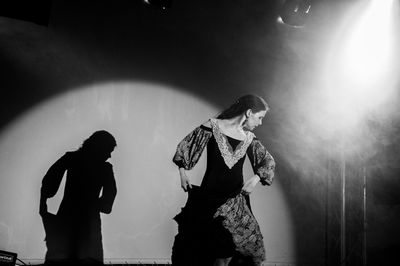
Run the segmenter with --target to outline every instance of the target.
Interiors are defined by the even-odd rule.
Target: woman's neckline
[[[245,134],[243,139],[239,139],[235,137],[229,135],[222,131],[219,124],[219,120],[218,119],[214,119],[214,120],[219,132],[225,136],[230,138],[234,140],[242,142],[245,141],[248,136],[246,133],[245,131],[244,134]]]
[[[235,138],[225,134],[222,132],[220,133],[222,134],[228,138],[233,139],[233,140],[241,142],[245,140],[244,138],[243,140]]]
[[[220,131],[221,134],[225,136],[234,140],[240,141],[244,141],[244,139],[242,140],[235,138],[225,134],[224,133]],[[212,131],[212,128],[204,125],[201,125],[202,128],[208,131]]]

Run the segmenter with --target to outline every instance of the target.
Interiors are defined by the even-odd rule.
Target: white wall
[[[177,227],[172,219],[185,203],[186,195],[180,188],[178,172],[171,160],[178,142],[195,127],[220,110],[203,100],[176,89],[157,84],[149,84],[130,81],[121,81],[94,85],[83,88],[77,88],[48,100],[27,111],[0,133],[0,249],[18,253],[18,257],[26,262],[39,263],[45,255],[44,231],[38,211],[38,203],[41,180],[50,165],[66,151],[76,149],[94,130],[105,129],[115,135],[118,145],[111,158],[117,183],[118,191],[112,214],[102,216],[105,259],[113,262],[158,261],[168,261]],[[290,214],[278,181],[271,187],[258,187],[252,195],[253,208],[258,219],[265,239],[268,261],[273,262],[288,262],[295,259],[294,242]],[[197,167],[189,173],[195,183],[200,183],[205,166],[205,155]],[[62,194],[62,187],[56,197],[49,202],[49,210],[56,213]],[[245,177],[251,174],[247,164]]]

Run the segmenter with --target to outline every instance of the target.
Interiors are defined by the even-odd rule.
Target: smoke
[[[359,160],[366,162],[384,154],[386,159],[394,161],[398,160],[394,150],[389,151],[386,147],[396,147],[399,142],[399,79],[397,75],[400,66],[394,60],[398,55],[398,46],[399,34],[392,35],[392,59],[388,62],[387,71],[381,76],[366,75],[360,80],[350,79],[351,75],[347,75],[347,80],[341,76],[341,67],[339,63],[341,53],[340,49],[347,40],[341,31],[341,23],[336,25],[322,21],[322,17],[315,16],[309,27],[293,30],[286,27],[280,29],[282,46],[279,57],[292,60],[280,61],[276,68],[275,75],[270,96],[273,118],[271,126],[275,130],[270,136],[280,155],[291,168],[302,173],[305,178],[311,174],[316,175],[326,175],[326,160],[333,160],[338,161],[343,155],[346,161]],[[399,32],[399,22],[392,20],[392,33]],[[345,22],[355,23],[356,17]],[[311,26],[319,23],[322,27]],[[323,41],[317,44],[316,40]],[[350,27],[352,23],[345,26]],[[370,62],[372,68],[374,63]]]

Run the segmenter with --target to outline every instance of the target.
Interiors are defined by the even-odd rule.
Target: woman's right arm
[[[175,154],[173,158],[173,162],[178,166],[180,175],[181,185],[184,191],[187,191],[188,187],[191,188],[190,181],[186,174],[186,170],[190,170],[196,165],[199,160],[201,155],[209,140],[212,135],[212,131],[208,128],[204,126],[200,126],[187,135],[178,145]]]

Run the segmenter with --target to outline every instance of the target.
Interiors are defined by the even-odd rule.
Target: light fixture
[[[171,7],[172,5],[172,0],[143,0],[144,3],[151,7],[159,9],[166,9]]]
[[[282,6],[279,16],[278,21],[281,23],[287,24],[287,25],[295,27],[299,27],[304,26],[310,14],[311,8],[311,1],[313,0],[286,0]]]

